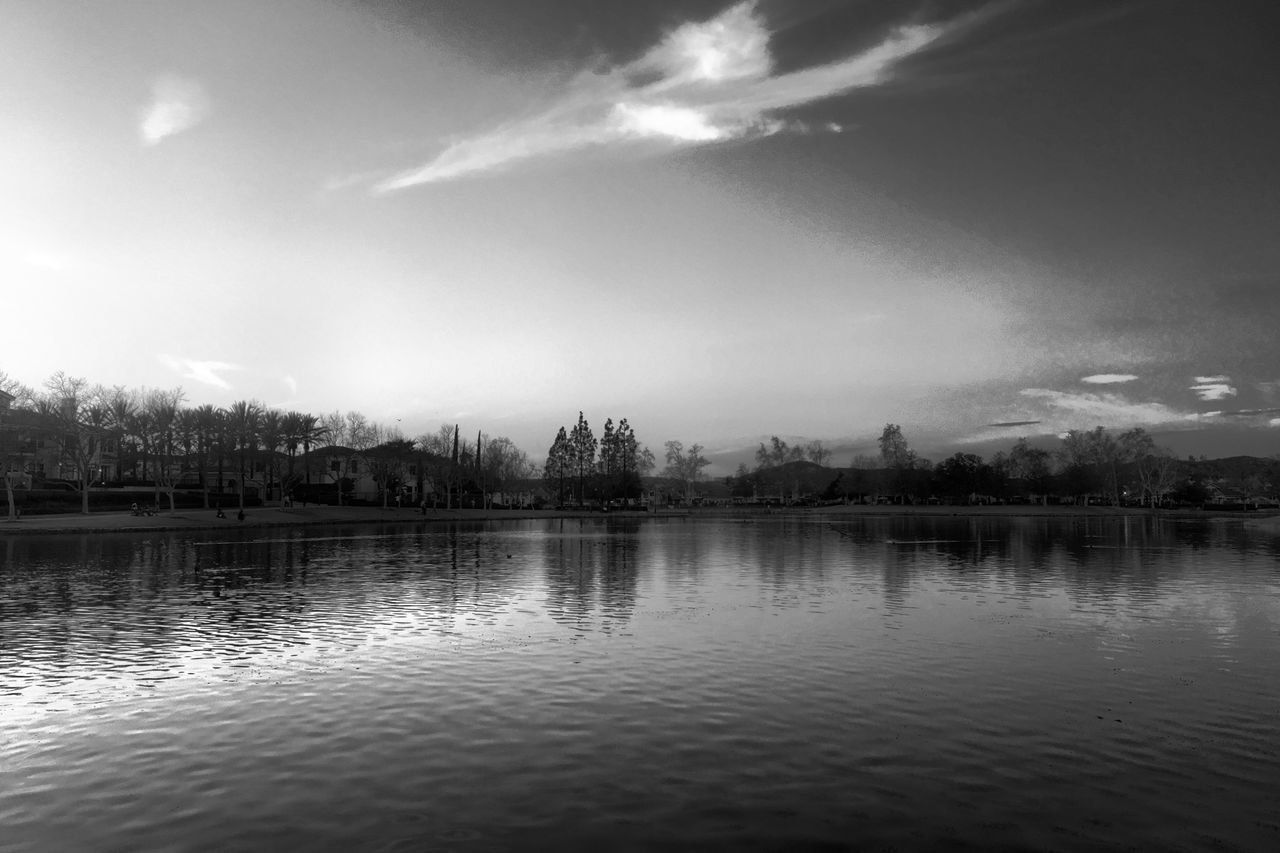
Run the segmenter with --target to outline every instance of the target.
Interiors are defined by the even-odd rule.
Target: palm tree
[[[236,401],[228,408],[228,413],[230,433],[233,438],[239,464],[239,509],[244,510],[246,467],[247,460],[251,465],[253,455],[257,448],[260,430],[262,411],[261,405],[254,401]]]
[[[267,478],[267,497],[271,495],[272,488],[275,483],[279,449],[285,442],[284,417],[280,411],[273,409],[265,409],[261,415],[259,426],[259,436],[261,445],[267,456],[265,467]]]
[[[319,417],[308,413],[300,415],[298,436],[303,446],[306,483],[311,484],[311,460],[310,453],[314,446],[329,436],[329,430],[321,422]]]
[[[224,408],[218,408],[215,412],[213,428],[213,444],[217,460],[216,482],[219,495],[219,507],[221,507],[221,495],[224,483],[224,468],[228,457],[233,450],[235,444],[230,411]]]
[[[203,507],[209,509],[209,494],[207,474],[210,451],[216,446],[220,446],[218,442],[220,419],[219,410],[209,404],[203,404],[190,411],[195,424],[194,428],[198,475],[203,498]],[[219,488],[221,484],[221,456],[219,456]]]

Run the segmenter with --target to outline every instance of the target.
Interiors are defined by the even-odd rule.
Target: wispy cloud
[[[218,373],[222,372],[240,370],[241,366],[219,361],[199,361],[183,358],[178,358],[162,353],[159,358],[166,366],[178,373],[185,379],[189,379],[226,390],[230,390],[232,385]]]
[[[1021,396],[1039,401],[1048,410],[1046,419],[1063,428],[1088,428],[1099,424],[1112,428],[1159,424],[1174,424],[1198,418],[1198,414],[1180,411],[1157,401],[1135,402],[1120,394],[1112,392],[1092,393],[1076,393],[1037,388],[1027,388],[1019,392]]]
[[[1195,378],[1196,384],[1189,389],[1195,391],[1201,400],[1208,401],[1218,401],[1237,394],[1237,389],[1229,384],[1229,376],[1199,376]]]
[[[298,384],[295,378],[291,375],[285,375],[282,381],[289,387],[291,396],[297,396]]]
[[[719,142],[774,134],[789,126],[773,113],[886,80],[895,63],[921,50],[942,35],[947,27],[937,24],[905,25],[889,33],[879,44],[851,58],[774,76],[767,29],[752,0],[731,7],[710,21],[684,23],[633,63],[576,76],[559,99],[543,112],[483,134],[455,141],[430,162],[376,183],[375,191],[386,192],[492,170],[522,160],[599,145],[650,142],[676,147]],[[826,128],[837,133],[840,125],[830,124]]]
[[[1117,384],[1130,382],[1140,378],[1136,375],[1130,374],[1097,374],[1089,376],[1082,377],[1081,381],[1085,383],[1094,384]]]
[[[195,80],[166,73],[153,82],[151,100],[145,108],[139,128],[139,134],[144,145],[153,146],[168,137],[193,127],[205,119],[210,111],[210,101],[202,86]]]

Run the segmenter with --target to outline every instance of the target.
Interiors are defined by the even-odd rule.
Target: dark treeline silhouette
[[[1124,506],[1214,505],[1239,509],[1274,505],[1280,471],[1280,460],[1243,457],[1219,460],[1177,458],[1139,427],[1120,432],[1099,428],[1069,431],[1052,451],[1020,437],[1008,452],[997,452],[988,461],[977,454],[958,452],[935,464],[910,449],[899,425],[887,423],[881,435],[879,456],[856,456],[845,469],[822,466],[820,450],[791,446],[774,435],[769,445],[761,443],[754,470],[744,464],[723,482],[734,500],[792,503],[843,501],[900,504],[932,503],[962,505],[1007,503],[1074,504]]]
[[[713,497],[785,504],[837,501],[968,504],[1017,503],[1165,506],[1171,504],[1251,507],[1275,502],[1280,462],[1244,457],[1222,460],[1179,460],[1141,428],[1072,430],[1050,449],[1023,438],[989,458],[960,451],[935,464],[914,452],[898,424],[887,423],[879,438],[879,455],[855,457],[846,468],[829,468],[831,453],[820,441],[791,445],[775,435],[757,449],[754,469],[741,464],[735,474],[713,485],[704,481],[703,469],[710,465],[701,444],[665,441],[665,468],[655,477],[655,455],[639,442],[627,419],[607,420],[598,439],[581,411],[574,426],[558,430],[541,470],[509,438],[477,432],[472,440],[453,423],[412,439],[355,411],[320,414],[275,409],[250,399],[224,406],[187,405],[184,391],[106,387],[58,372],[36,391],[0,373],[0,462],[11,519],[19,509],[14,489],[23,489],[27,507],[37,491],[49,505],[89,512],[91,489],[120,488],[150,490],[151,505],[243,509],[266,502],[372,503],[445,507],[634,505],[645,498],[694,504]]]
[[[476,434],[474,443],[459,438],[457,425],[442,427],[439,433],[407,438],[396,427],[380,425],[353,411],[323,415],[275,409],[253,400],[239,400],[222,409],[206,404],[187,407],[184,390],[109,388],[57,372],[39,392],[0,375],[0,459],[10,518],[17,516],[19,490],[28,507],[42,502],[67,509],[67,491],[74,491],[81,512],[89,513],[92,490],[108,505],[135,502],[147,491],[155,508],[166,498],[170,513],[178,506],[220,509],[235,504],[239,511],[271,500],[287,505],[295,500],[339,504],[356,500],[389,506],[391,502],[460,506],[464,499],[473,505],[492,506],[495,501],[509,502],[536,472],[527,455],[508,438]],[[128,489],[128,497],[112,499],[111,489]]]
[[[579,412],[578,420],[571,430],[560,427],[549,449],[543,472],[544,482],[556,506],[599,504],[634,504],[641,499],[643,492],[643,479],[654,467],[653,454],[640,444],[626,418],[622,418],[615,427],[612,419],[606,420],[601,438],[597,439],[583,413]]]

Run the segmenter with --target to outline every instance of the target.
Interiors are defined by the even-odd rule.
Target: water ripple
[[[963,844],[1024,849],[1272,849],[1280,834],[1270,795],[1280,774],[1280,579],[1273,551],[1238,529],[1101,521],[774,518],[768,521],[562,520],[254,538],[22,537],[0,561],[0,817],[6,849],[526,849],[544,847],[791,849],[811,845],[922,849]]]

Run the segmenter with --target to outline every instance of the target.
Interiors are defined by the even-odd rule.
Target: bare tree
[[[34,402],[36,394],[33,390],[7,375],[4,371],[0,371],[0,471],[3,475],[8,507],[8,518],[13,521],[18,516],[14,491],[14,480],[22,475],[21,471],[14,469],[21,466],[26,440],[22,429],[14,420],[11,409],[28,406]]]
[[[686,449],[680,441],[665,441],[667,467],[664,470],[664,475],[681,481],[684,488],[685,500],[691,502],[693,498],[696,484],[702,477],[702,469],[709,465],[709,460],[702,455],[703,446],[695,443]]]
[[[89,489],[95,474],[100,469],[104,443],[109,434],[110,418],[105,391],[101,386],[91,385],[84,378],[70,377],[59,370],[46,382],[48,409],[57,421],[62,458],[68,460],[77,474],[82,498],[82,513],[89,514]]]
[[[826,449],[822,440],[814,440],[805,446],[805,452],[808,460],[820,466],[825,467],[832,455],[830,450]]]
[[[180,428],[181,404],[185,397],[182,387],[167,391],[158,390],[149,392],[143,404],[155,429],[152,446],[155,457],[155,481],[156,487],[167,495],[171,516],[175,511],[175,490],[182,476]]]

